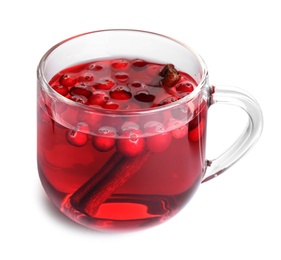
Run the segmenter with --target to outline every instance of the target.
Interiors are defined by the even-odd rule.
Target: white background
[[[13,1],[1,1],[0,27],[1,31],[0,48],[0,69],[1,73],[0,100],[0,148],[1,152],[0,187],[0,259],[149,259],[268,259],[272,260],[281,259],[280,245],[281,233],[280,144],[280,98],[281,94],[280,77],[281,44],[280,35],[281,19],[279,1],[247,1],[203,0],[183,1],[175,0],[165,1],[101,0],[97,1],[73,0],[42,1],[17,0]],[[201,185],[196,195],[183,211],[173,219],[160,226],[142,231],[126,233],[110,234],[93,231],[78,225],[65,218],[50,204],[43,191],[37,174],[36,157],[36,67],[41,57],[51,46],[68,37],[85,32],[110,28],[127,28],[149,30],[170,36],[188,44],[200,54],[208,65],[211,84],[237,86],[250,92],[259,102],[263,111],[265,124],[263,133],[259,141],[247,155],[220,177]],[[243,127],[244,121],[231,110],[218,106],[210,111],[208,151],[209,158],[219,155]]]

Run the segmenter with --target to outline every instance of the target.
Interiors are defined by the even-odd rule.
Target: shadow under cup
[[[98,230],[129,230],[152,226],[163,222],[175,215],[184,207],[196,191],[204,176],[207,166],[205,156],[207,112],[212,94],[208,82],[207,71],[204,63],[199,56],[186,46],[168,37],[148,32],[128,30],[108,30],[83,34],[64,41],[51,48],[43,57],[38,67],[38,168],[41,181],[48,196],[61,212],[79,224]],[[177,101],[160,107],[138,110],[112,110],[88,106],[74,102],[60,95],[50,87],[49,82],[58,72],[73,65],[98,60],[118,59],[116,58],[139,59],[165,64],[172,63],[177,69],[190,75],[196,82],[197,86],[193,92]],[[104,137],[105,132],[115,133],[101,140],[113,143],[113,148],[108,151],[100,151],[93,146],[93,139]],[[85,139],[83,146],[72,145],[65,137],[70,133]],[[123,144],[135,147],[142,147],[134,154],[122,154],[119,149]],[[151,126],[155,131],[144,131]]]

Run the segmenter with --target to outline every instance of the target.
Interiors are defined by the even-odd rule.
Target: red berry
[[[66,134],[66,138],[68,142],[72,145],[79,147],[84,146],[87,142],[88,138],[86,132],[85,134],[84,131],[88,131],[88,126],[85,124],[80,124],[77,131],[70,129],[67,130]],[[83,132],[81,132],[82,130]]]
[[[179,99],[174,96],[170,96],[164,99],[158,103],[158,106],[161,106],[169,104],[178,100]]]
[[[54,85],[52,88],[57,92],[63,96],[66,96],[68,93],[68,87],[61,85]]]
[[[100,128],[99,128],[96,135],[92,137],[92,144],[98,151],[105,152],[112,150],[115,146],[115,129],[111,127],[102,127]]]
[[[180,84],[176,86],[176,90],[179,92],[191,93],[194,89],[193,85],[191,83],[187,82],[184,82],[180,83]]]
[[[91,94],[92,92],[90,88],[84,85],[77,85],[79,86],[75,86],[70,89],[70,91],[69,91],[72,96],[76,95],[83,96],[88,98]]]
[[[156,153],[161,152],[162,152],[168,148],[170,144],[171,140],[171,134],[170,132],[166,132],[162,124],[158,122],[154,121],[152,121],[145,124],[145,133],[153,136],[148,136],[146,140],[147,148],[151,151]]]
[[[124,73],[117,73],[116,75],[115,73],[115,78],[120,82],[126,82],[129,78],[128,74]]]
[[[179,121],[175,119],[171,119],[168,123],[168,129],[172,131],[171,132],[172,136],[176,139],[180,139],[186,136],[188,132],[188,126]]]
[[[143,83],[139,81],[134,81],[128,85],[131,87],[138,88],[143,87],[141,88],[145,88],[146,85]]]
[[[125,86],[118,86],[114,87],[114,88],[110,90],[109,94],[112,99],[121,100],[126,100],[131,98],[132,96],[132,94],[129,88]]]
[[[143,69],[148,63],[146,61],[139,59],[137,59],[133,61],[132,64],[136,69]]]
[[[75,85],[77,82],[77,81],[76,77],[72,76],[68,74],[63,74],[60,78],[59,83],[60,81],[60,84],[67,87],[71,87]]]
[[[155,97],[155,96],[151,94],[147,91],[143,90],[144,91],[140,91],[133,97],[137,100],[141,102],[153,103],[152,102],[154,101]]]
[[[125,156],[129,157],[133,157],[138,155],[142,153],[144,151],[145,145],[145,141],[140,130],[134,129],[130,129],[123,131],[118,140],[116,144],[116,146],[117,150]]]
[[[89,65],[89,70],[98,71],[102,70],[104,68],[101,64],[95,63],[93,63]]]
[[[117,60],[113,62],[111,66],[112,66],[113,69],[120,70],[124,70],[128,68],[129,66],[129,64],[127,60],[121,59],[122,60]]]
[[[97,89],[108,90],[115,86],[116,84],[115,82],[110,79],[105,79],[95,84],[94,87]]]
[[[189,129],[188,136],[188,137],[190,140],[195,142],[200,140],[204,132],[205,128],[205,122],[204,118],[201,118],[201,119],[198,125],[196,125],[198,126],[194,128],[190,130]]]
[[[83,73],[80,77],[79,75],[78,80],[79,83],[83,83],[85,84],[90,83],[94,81],[94,76],[91,74],[87,72]]]
[[[176,139],[180,139],[186,136],[188,132],[188,128],[187,125],[184,125],[180,126],[180,127],[173,130],[172,132],[172,136]]]
[[[78,103],[85,104],[86,104],[88,100],[87,97],[86,97],[82,95],[73,95],[69,98],[72,100]]]
[[[94,131],[100,127],[101,123],[101,121],[103,117],[101,114],[88,112],[84,111],[79,111],[78,115],[77,116],[77,121],[81,123],[86,123],[91,131]]]
[[[97,91],[93,92],[91,96],[88,99],[88,103],[91,105],[97,105],[102,106],[106,104],[108,102],[109,98],[107,94],[105,92],[101,91]]]

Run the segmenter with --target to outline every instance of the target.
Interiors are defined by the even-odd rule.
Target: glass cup
[[[38,118],[37,122],[38,136],[38,170],[42,184],[49,198],[61,212],[74,221],[95,230],[130,230],[153,226],[169,219],[179,212],[193,196],[201,184],[219,175],[231,166],[249,150],[258,139],[262,131],[263,118],[259,105],[250,95],[239,89],[227,87],[215,87],[209,84],[207,68],[200,56],[186,45],[168,37],[154,33],[134,30],[118,30],[97,31],[83,34],[70,38],[56,45],[47,52],[40,61],[37,72],[38,84]],[[128,104],[121,109],[114,109],[114,104],[110,107],[90,106],[63,96],[51,87],[50,82],[57,73],[71,66],[86,63],[88,76],[87,88],[95,88],[96,73],[101,73],[106,60],[135,60],[138,64],[134,69],[145,79],[150,62],[160,64],[173,64],[178,70],[186,73],[193,78],[194,90],[176,101],[149,108],[139,108]],[[217,159],[209,160],[205,158],[207,120],[209,107],[218,103],[237,106],[243,109],[248,116],[248,123],[236,142]],[[112,71],[112,79],[119,73]],[[132,75],[126,70],[127,80]],[[123,83],[124,87],[129,87],[129,83]]]

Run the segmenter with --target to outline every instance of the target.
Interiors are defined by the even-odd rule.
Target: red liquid
[[[74,110],[70,113],[67,109],[56,107],[54,112],[47,100],[38,102],[38,165],[41,181],[49,197],[60,210],[70,218],[79,223],[94,229],[117,230],[133,229],[155,225],[164,221],[175,215],[190,199],[197,188],[204,172],[206,119],[207,107],[206,101],[201,101],[194,109],[194,117],[184,124],[179,124],[177,128],[173,127],[180,121],[177,115],[168,112],[163,116],[144,123],[131,118],[130,122],[120,120],[118,126],[100,116],[96,116],[93,120],[86,119]],[[194,89],[195,81],[187,74],[180,72],[180,79],[173,88],[168,89],[161,85],[162,78],[158,73],[163,69],[164,65],[136,60],[104,60],[106,61],[91,62],[69,68],[59,73],[50,81],[50,85],[58,92],[68,98],[85,105],[114,110],[121,110],[140,109],[161,106],[175,101],[187,95]],[[52,118],[66,117],[78,127],[78,131],[67,128]]]

